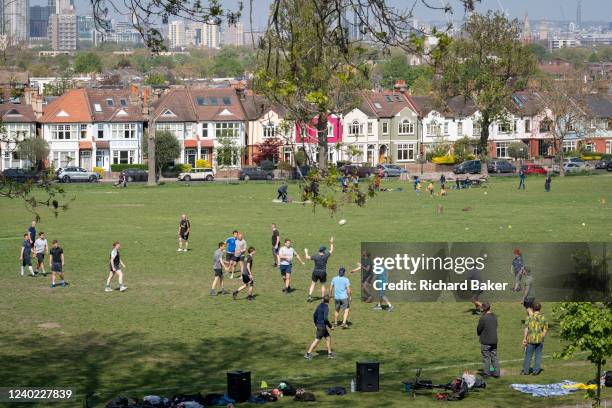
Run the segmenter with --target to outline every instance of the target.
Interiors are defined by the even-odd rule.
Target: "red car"
[[[523,171],[526,175],[533,174],[541,174],[546,175],[548,172],[545,168],[539,165],[533,164],[525,164],[527,165],[522,165],[521,167]]]

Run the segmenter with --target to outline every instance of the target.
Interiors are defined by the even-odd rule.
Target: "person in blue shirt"
[[[322,302],[316,308],[313,315],[313,319],[316,329],[315,339],[311,344],[304,356],[306,359],[310,360],[313,358],[312,353],[322,339],[325,337],[328,354],[328,358],[334,358],[335,354],[332,352],[331,339],[328,328],[332,328],[328,318],[329,308],[328,304],[330,299],[329,295],[325,295]]]
[[[521,168],[519,171],[519,184],[518,188],[520,191],[521,187],[524,191],[525,189],[525,173],[523,169]]]
[[[32,249],[32,245],[30,239],[30,233],[24,234],[24,239],[20,251],[21,271],[21,276],[24,276],[25,272],[25,267],[27,266],[29,267],[29,271],[32,277],[38,276],[34,273],[31,261]]]
[[[228,262],[228,266],[227,271],[231,272],[230,279],[233,279],[234,272],[237,259],[234,258],[234,254],[236,247],[236,242],[238,231],[234,230],[229,238],[227,238],[225,242],[226,244],[225,253],[226,251],[226,261]]]
[[[350,307],[350,303],[352,299],[352,290],[349,279],[345,275],[346,271],[344,267],[340,267],[338,272],[338,276],[334,277],[331,282],[330,289],[331,295],[333,296],[335,305],[334,321],[333,325],[334,327],[338,325],[338,318],[341,310],[344,310],[343,319],[341,327],[344,329],[348,328],[348,320]]]
[[[520,291],[522,272],[524,266],[524,262],[522,256],[522,254],[519,248],[514,249],[514,257],[512,261],[511,271],[514,275],[514,282],[513,291]]]
[[[28,240],[29,239],[31,246],[35,241],[37,236],[36,233],[36,220],[33,220],[28,230],[29,234]]]

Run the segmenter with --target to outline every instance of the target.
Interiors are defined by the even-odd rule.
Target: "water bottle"
[[[351,393],[354,393],[356,390],[356,385],[355,380],[356,379],[352,378],[350,384],[350,389]]]

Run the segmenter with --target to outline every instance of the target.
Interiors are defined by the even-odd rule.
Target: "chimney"
[[[396,91],[400,91],[398,92],[405,93],[407,90],[407,85],[405,80],[398,80],[395,82],[394,89]]]
[[[245,89],[241,87],[237,87],[236,89],[236,93],[240,101],[244,101],[246,96]]]

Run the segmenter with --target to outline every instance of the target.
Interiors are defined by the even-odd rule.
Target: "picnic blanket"
[[[520,392],[526,393],[536,397],[550,397],[568,395],[578,390],[577,385],[578,383],[568,380],[564,380],[563,382],[551,384],[511,384],[510,387]]]

